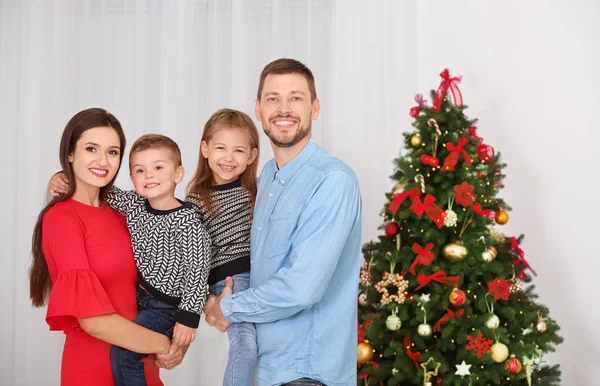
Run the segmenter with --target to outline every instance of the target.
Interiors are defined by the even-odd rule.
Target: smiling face
[[[68,161],[71,165],[76,181],[76,190],[93,188],[91,189],[101,188],[110,183],[118,171],[120,163],[120,148],[121,144],[119,134],[111,127],[96,127],[87,130],[82,133],[75,146],[75,150],[68,155]]]
[[[201,146],[202,155],[208,160],[208,165],[212,172],[214,185],[223,185],[237,180],[246,169],[256,158],[258,152],[257,148],[251,148],[250,139],[248,135],[240,129],[221,125],[217,125],[216,130],[208,141],[202,141]]]
[[[136,191],[141,196],[150,200],[158,200],[172,198],[177,184],[183,179],[183,166],[177,166],[172,151],[168,149],[161,147],[132,152],[130,155],[130,176]]]
[[[261,121],[265,133],[276,147],[283,148],[288,148],[296,146],[303,147],[310,139],[312,127],[312,120],[317,119],[320,109],[320,103],[318,98],[311,102],[311,95],[307,80],[303,75],[295,73],[288,74],[270,74],[265,78],[260,98],[256,100],[255,111],[257,119]]]

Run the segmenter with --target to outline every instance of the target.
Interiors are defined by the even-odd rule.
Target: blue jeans
[[[174,326],[176,322],[175,317],[177,308],[155,298],[143,289],[139,288],[136,294],[139,314],[134,322],[139,325],[159,333],[172,337]],[[149,354],[141,354],[116,346],[112,346],[111,351],[111,358],[113,375],[116,386],[145,386],[147,385],[144,373],[144,363],[140,361]]]
[[[223,386],[250,386],[253,372],[257,362],[258,353],[257,352],[256,330],[253,323],[232,323],[227,330],[229,345],[229,357],[223,381]],[[244,273],[238,274],[232,276],[234,284],[232,292],[237,293],[249,288],[250,276],[249,271]],[[222,291],[225,285],[225,281],[223,280],[211,285],[209,290],[212,295],[218,296]]]

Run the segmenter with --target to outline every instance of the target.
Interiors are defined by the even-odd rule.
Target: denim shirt
[[[338,159],[330,155],[313,142],[309,143],[297,156],[278,171],[275,160],[268,161],[261,174],[251,233],[251,274],[250,289],[222,299],[221,306],[225,317],[230,323],[243,322],[256,322],[259,360],[253,377],[259,386],[277,385],[304,377],[316,379],[329,386],[356,385],[357,305],[361,242],[361,200],[357,179],[353,171]]]

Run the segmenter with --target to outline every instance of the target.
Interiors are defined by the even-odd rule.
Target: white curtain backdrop
[[[600,354],[599,309],[591,299],[600,280],[597,247],[598,219],[595,147],[600,138],[594,121],[600,106],[600,84],[598,50],[600,5],[592,0],[517,1],[489,2],[474,1],[314,0],[45,0],[0,0],[0,163],[4,188],[0,192],[0,386],[58,385],[63,334],[49,332],[44,320],[45,309],[33,309],[29,304],[27,274],[32,226],[43,204],[48,179],[59,167],[57,156],[60,134],[69,118],[86,107],[104,107],[116,115],[124,126],[130,144],[142,133],[157,132],[169,135],[180,144],[188,178],[194,172],[202,126],[211,113],[224,106],[238,109],[252,115],[259,74],[265,64],[279,57],[293,57],[306,63],[314,72],[323,113],[314,126],[314,140],[353,167],[359,177],[364,203],[364,242],[377,237],[385,192],[391,189],[392,160],[400,153],[402,133],[410,129],[409,111],[416,91],[426,95],[439,84],[439,73],[445,67],[465,77],[461,85],[469,116],[479,118],[479,134],[500,151],[508,165],[503,196],[513,207],[510,223],[502,229],[508,234],[526,233],[524,251],[539,275],[536,281],[540,301],[551,307],[552,316],[561,324],[566,341],[548,360],[563,365],[563,385],[597,385],[595,363]],[[166,385],[219,385],[226,364],[227,338],[202,323],[196,340],[180,368],[162,374]],[[262,136],[260,166],[273,156],[267,140]],[[120,186],[131,188],[125,169],[116,180]]]

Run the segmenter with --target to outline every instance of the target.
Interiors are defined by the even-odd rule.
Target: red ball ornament
[[[466,300],[466,296],[464,292],[458,288],[454,288],[449,297],[449,302],[455,306],[460,306],[464,304]]]
[[[415,106],[410,109],[410,116],[416,119],[419,114],[420,110],[419,106]]]
[[[439,159],[436,157],[431,157],[429,161],[429,165],[433,167],[435,167],[439,166]]]
[[[430,155],[424,154],[423,154],[420,159],[422,164],[427,165],[429,165],[430,161],[432,157]]]
[[[398,232],[398,226],[393,222],[389,222],[385,227],[385,234],[388,236],[395,236]]]
[[[522,367],[521,362],[514,356],[516,355],[511,355],[509,359],[505,362],[505,367],[506,371],[513,374],[517,374],[521,371]]]
[[[490,162],[494,156],[494,148],[488,145],[482,144],[480,144],[476,147],[478,159],[483,162]]]

